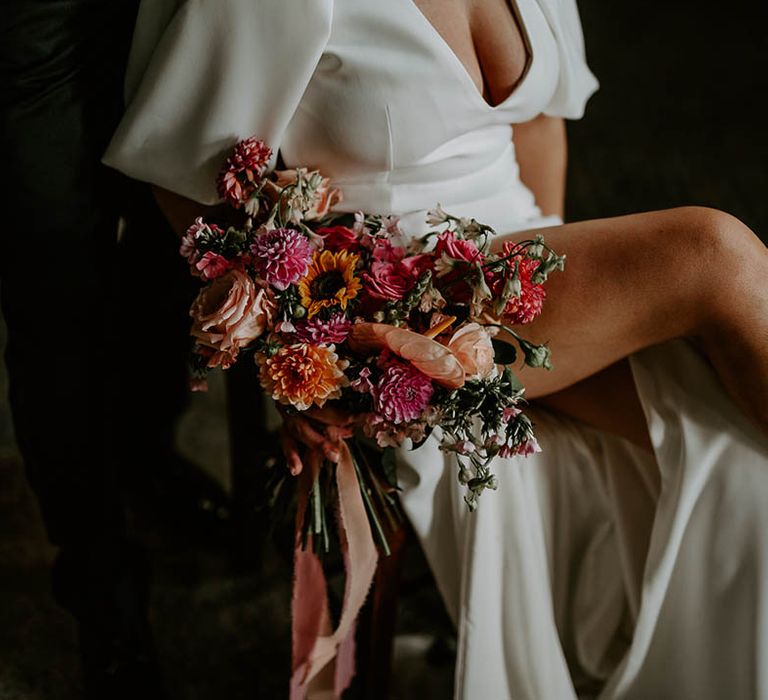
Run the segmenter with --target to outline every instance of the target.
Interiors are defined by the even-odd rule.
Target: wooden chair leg
[[[250,362],[236,363],[225,372],[227,396],[227,406],[230,446],[230,473],[236,532],[233,555],[238,568],[249,569],[260,564],[262,542],[259,536],[267,532],[266,524],[258,521],[265,516],[256,510],[256,505],[263,499],[265,482],[263,467],[267,460],[275,458],[277,442],[267,429],[265,407],[257,374]]]

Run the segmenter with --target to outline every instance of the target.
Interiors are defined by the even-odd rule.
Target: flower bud
[[[535,345],[525,342],[521,343],[525,356],[525,363],[529,366],[535,368],[543,368],[548,370],[552,369],[551,360],[551,354],[549,348],[545,345]]]

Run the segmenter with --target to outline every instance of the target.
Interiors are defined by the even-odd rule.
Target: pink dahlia
[[[513,325],[530,323],[540,315],[546,295],[546,290],[542,284],[533,283],[532,278],[541,262],[518,254],[509,259],[510,267],[517,263],[521,291],[519,296],[512,296],[508,301],[502,315],[507,320]],[[491,286],[494,295],[501,294],[505,280],[503,276],[499,275],[495,277]],[[515,245],[507,242],[504,247],[503,254],[508,255]]]
[[[261,140],[251,137],[237,143],[217,178],[217,188],[219,196],[226,200],[232,207],[239,208],[248,201],[258,186],[258,181],[262,176],[272,155],[272,150]]]
[[[341,313],[334,313],[329,319],[323,320],[319,316],[315,316],[308,320],[296,322],[295,327],[295,335],[300,342],[317,345],[322,344],[338,344],[346,340],[353,323]]]
[[[377,412],[387,420],[394,424],[412,421],[418,419],[429,403],[434,390],[431,379],[417,369],[413,365],[390,359],[386,363],[382,374],[374,391],[374,405]]]
[[[293,229],[281,228],[267,231],[258,236],[250,248],[256,270],[269,284],[280,290],[284,290],[290,285],[296,282],[306,274],[314,249],[308,239],[301,233]]]

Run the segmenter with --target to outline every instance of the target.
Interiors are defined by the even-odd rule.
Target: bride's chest
[[[311,164],[322,163],[331,177],[349,177],[359,173],[384,172],[440,157],[441,149],[450,148],[451,142],[473,131],[525,121],[537,115],[554,92],[557,79],[557,48],[542,13],[537,10],[536,0],[517,0],[530,55],[520,82],[501,104],[493,106],[482,94],[471,69],[412,0],[335,0],[331,35],[319,63],[295,113],[283,143],[284,156]]]
[[[500,104],[508,98],[522,80],[530,65],[531,53],[529,38],[519,13],[518,0],[395,0],[411,3],[415,6],[434,29],[442,43],[453,52],[466,71],[477,91],[490,105]]]

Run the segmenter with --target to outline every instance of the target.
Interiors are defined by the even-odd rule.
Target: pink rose
[[[489,334],[483,327],[476,323],[471,323],[464,326],[454,333],[448,343],[448,347],[458,359],[465,371],[467,378],[484,378],[490,375],[494,368],[494,351]]]
[[[407,270],[412,274],[414,278],[418,278],[425,271],[433,267],[433,257],[429,254],[420,254],[418,255],[412,255],[402,259],[399,264],[402,268]]]
[[[363,280],[369,295],[374,298],[385,300],[400,300],[410,291],[416,279],[412,272],[406,267],[396,263],[374,261],[371,265],[370,273],[363,273]]]
[[[472,241],[458,239],[453,232],[447,230],[438,236],[435,249],[435,268],[436,274],[442,281],[441,291],[446,292],[446,298],[455,303],[466,303],[471,299],[473,292],[473,286],[470,282],[470,275],[474,275],[473,264],[482,264],[484,259],[483,255]]]
[[[435,250],[436,255],[440,257],[443,253],[448,257],[453,259],[472,263],[476,261],[482,262],[482,255],[473,241],[460,239],[450,230],[447,230],[438,235]]]
[[[193,320],[192,335],[202,345],[215,350],[208,362],[209,367],[222,366],[227,369],[235,360],[239,350],[263,334],[271,323],[277,307],[271,290],[266,286],[258,288],[247,274],[239,270],[231,270],[201,291],[189,312]]]
[[[338,225],[329,227],[320,227],[315,232],[322,237],[324,242],[324,249],[336,252],[343,250],[347,250],[354,253],[358,253],[363,249],[358,236],[355,231],[345,226]]]
[[[406,251],[402,246],[395,246],[389,239],[383,238],[376,238],[372,250],[372,256],[376,261],[395,263],[403,259]]]

